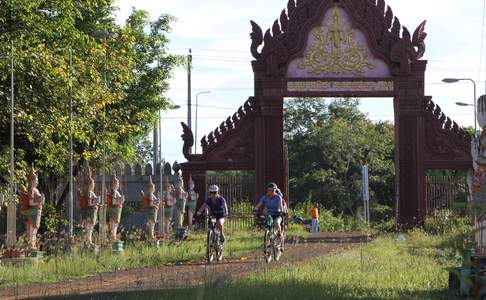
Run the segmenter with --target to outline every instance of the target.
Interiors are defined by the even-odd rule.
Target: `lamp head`
[[[441,81],[445,83],[455,83],[460,81],[459,79],[453,78],[445,78]]]

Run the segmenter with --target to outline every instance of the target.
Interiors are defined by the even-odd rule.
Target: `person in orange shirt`
[[[314,233],[318,232],[319,214],[318,208],[318,204],[316,203],[315,202],[312,208],[311,207],[310,214],[312,219],[311,232]]]

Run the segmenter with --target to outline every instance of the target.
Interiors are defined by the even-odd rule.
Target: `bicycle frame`
[[[221,262],[223,255],[223,243],[221,243],[220,238],[221,232],[217,229],[216,224],[217,221],[215,217],[207,216],[208,227],[207,242],[207,259],[210,264],[214,259],[215,254],[216,256],[217,260]]]
[[[264,256],[268,264],[272,260],[272,256],[277,262],[280,259],[282,251],[281,248],[281,242],[277,235],[277,226],[276,228],[277,223],[274,222],[273,217],[270,221],[266,215],[259,215],[258,217],[264,220],[264,227],[265,231],[264,236]]]

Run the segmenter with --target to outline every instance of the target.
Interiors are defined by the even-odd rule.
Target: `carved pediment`
[[[338,6],[334,6],[333,8],[328,10],[321,24],[313,29],[308,36],[305,49],[302,56],[290,62],[287,72],[287,77],[306,78],[317,78],[321,77],[332,78],[359,77],[362,78],[389,78],[391,74],[389,67],[382,59],[376,58],[373,54],[366,36],[362,31],[358,29],[346,11]]]
[[[402,26],[398,18],[394,16],[390,7],[385,5],[385,0],[314,0],[300,1],[290,0],[278,19],[264,34],[259,26],[252,20],[251,51],[257,62],[265,65],[266,75],[270,77],[280,77],[291,76],[295,77],[318,76],[335,77],[344,74],[348,76],[386,77],[398,74],[411,73],[411,62],[421,59],[425,52],[425,21],[417,28],[412,37],[407,28]]]

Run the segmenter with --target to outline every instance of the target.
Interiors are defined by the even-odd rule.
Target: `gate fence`
[[[227,219],[226,227],[235,229],[248,228],[255,226],[255,220],[252,212],[254,195],[254,174],[251,173],[247,173],[242,175],[207,175],[207,187],[213,184],[220,186],[220,194],[226,199],[230,216]],[[210,194],[206,189],[206,195]]]
[[[442,176],[428,175],[426,178],[426,207],[428,216],[432,215],[441,210],[456,210],[461,208],[462,213],[465,213],[468,196],[468,188],[466,176]],[[463,205],[463,207],[459,206]]]

